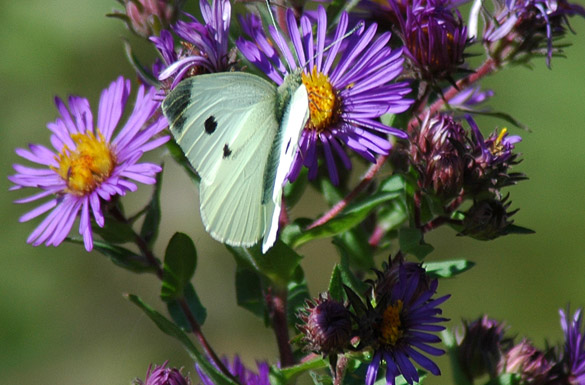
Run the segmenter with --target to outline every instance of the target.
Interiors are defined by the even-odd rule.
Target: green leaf
[[[339,244],[343,244],[345,250],[349,259],[350,265],[365,271],[374,267],[374,250],[370,245],[368,241],[369,237],[365,230],[360,227],[355,227],[355,228],[335,236],[333,242]]]
[[[344,297],[343,296],[343,288],[342,273],[339,264],[336,264],[333,269],[330,279],[329,284],[328,291],[332,298],[337,301],[343,301]]]
[[[288,285],[287,289],[287,320],[288,324],[292,329],[299,321],[297,315],[297,309],[302,308],[307,300],[311,298],[309,292],[306,280],[301,266],[298,266],[295,275]]]
[[[262,278],[258,272],[247,267],[241,266],[239,262],[236,271],[236,296],[238,305],[264,320],[266,326],[269,321],[263,289]]]
[[[287,383],[291,382],[295,378],[306,371],[320,369],[328,367],[328,362],[324,359],[320,357],[315,358],[293,366],[287,367],[283,369],[279,369],[281,374],[284,378]]]
[[[141,64],[137,57],[136,57],[132,51],[132,48],[129,42],[125,38],[123,40],[125,51],[126,56],[132,67],[133,67],[137,74],[151,86],[157,87],[161,85],[160,84],[157,78],[153,76],[153,75],[145,66]]]
[[[294,274],[303,257],[297,253],[286,244],[279,240],[275,244],[266,254],[262,254],[260,244],[250,248],[239,248],[226,246],[231,253],[237,258],[241,259],[241,261],[270,279],[276,285],[282,287],[286,287]]]
[[[320,184],[320,189],[327,203],[332,206],[338,202],[343,199],[344,195],[339,188],[332,184],[332,182],[327,178],[322,178],[319,180]]]
[[[240,385],[226,376],[222,373],[209,362],[203,354],[199,352],[193,343],[185,333],[180,328],[165,317],[153,309],[145,303],[137,296],[129,294],[125,296],[125,297],[140,308],[156,325],[162,332],[177,339],[182,344],[193,360],[197,362],[201,368],[212,381],[216,385]]]
[[[534,230],[520,226],[519,226],[511,224],[507,226],[506,225],[505,232],[507,234],[534,234],[535,232]]]
[[[485,384],[488,385],[518,385],[521,383],[521,379],[519,375],[518,374],[510,373],[504,373],[497,377],[491,379]]]
[[[315,227],[304,232],[292,240],[292,247],[296,248],[314,239],[324,238],[336,235],[348,230],[361,223],[372,210],[381,204],[397,197],[402,193],[395,191],[391,191],[387,192],[383,191],[374,194],[359,202],[348,207],[346,211],[322,225]]]
[[[432,262],[424,263],[423,266],[426,270],[427,274],[433,278],[450,278],[462,273],[472,268],[476,264],[470,261],[464,260],[449,260],[451,261]]]
[[[202,304],[197,294],[194,289],[193,285],[189,283],[185,286],[183,295],[184,295],[183,299],[186,303],[191,313],[195,317],[195,321],[200,325],[203,325],[206,319],[207,314],[207,310]],[[167,308],[171,317],[175,323],[185,330],[192,331],[191,325],[181,305],[180,300],[173,300],[167,303]]]
[[[425,259],[423,258],[434,250],[434,249],[431,245],[424,242],[423,236],[421,231],[417,229],[405,228],[401,228],[399,234],[399,240],[401,251],[405,253],[414,255],[420,260]]]
[[[185,234],[178,232],[173,235],[167,246],[165,254],[163,279],[161,293],[161,297],[163,301],[168,302],[174,300],[183,296],[184,289],[190,281],[195,271],[197,260],[196,250],[192,240]]]
[[[160,194],[161,192],[163,172],[161,170],[157,175],[151,199],[147,207],[146,213],[140,233],[141,237],[146,241],[149,246],[152,246],[158,235],[159,227],[161,219]]]
[[[123,222],[111,216],[106,214],[104,219],[106,224],[103,228],[92,222],[92,231],[100,236],[107,243],[119,244],[132,242],[136,239],[136,235],[130,223]]]
[[[94,249],[104,255],[110,258],[112,262],[119,266],[135,273],[154,272],[155,269],[144,256],[139,255],[131,250],[125,248],[100,241],[94,239],[93,243]],[[71,238],[67,238],[68,241],[72,243],[83,245],[84,243],[82,239]]]
[[[197,187],[199,185],[200,179],[199,175],[196,172],[184,154],[182,150],[178,144],[173,140],[169,140],[166,144],[166,146],[174,160],[185,170],[187,174]]]
[[[338,243],[334,240],[333,244],[335,245],[339,252],[341,256],[341,262],[339,265],[341,275],[342,283],[346,286],[352,290],[357,293],[364,293],[367,289],[367,285],[363,281],[356,277],[354,273],[350,269],[348,253],[343,244]]]

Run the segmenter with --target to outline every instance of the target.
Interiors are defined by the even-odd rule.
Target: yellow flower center
[[[89,132],[85,134],[78,133],[71,136],[76,145],[76,150],[70,150],[66,145],[56,159],[59,163],[59,167],[54,169],[67,182],[67,192],[81,196],[91,192],[109,177],[115,165],[116,159],[110,148],[98,130],[98,137]]]
[[[379,330],[381,335],[380,340],[383,344],[388,345],[395,345],[398,340],[403,336],[403,332],[401,326],[400,314],[402,310],[403,306],[403,302],[399,300],[393,305],[391,305],[386,308],[383,313],[383,318],[381,323],[379,326]]]
[[[339,102],[336,91],[333,88],[327,75],[317,71],[315,66],[310,74],[302,73],[302,81],[306,88],[309,98],[309,102],[310,118],[307,124],[307,128],[321,132],[325,131],[329,127],[336,122],[339,117]]]
[[[507,133],[507,128],[503,128],[500,133],[496,139],[492,144],[491,149],[491,153],[494,155],[499,155],[504,149],[502,143],[502,142],[504,138]]]

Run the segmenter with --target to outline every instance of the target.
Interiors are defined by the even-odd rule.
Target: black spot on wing
[[[228,158],[232,153],[232,152],[228,145],[226,143],[223,148],[223,158]]]
[[[179,84],[165,99],[163,102],[162,107],[164,114],[167,118],[171,127],[171,131],[176,135],[180,134],[184,129],[186,117],[184,113],[190,104],[191,94],[191,87],[186,84]]]
[[[211,116],[207,118],[204,123],[205,132],[210,135],[211,134],[216,131],[217,126],[217,122],[214,116]]]

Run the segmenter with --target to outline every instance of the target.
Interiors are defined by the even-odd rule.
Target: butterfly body
[[[200,208],[202,220],[206,229],[216,240],[234,246],[250,247],[264,236],[263,253],[275,243],[281,208],[282,189],[296,153],[300,134],[308,118],[308,95],[299,75],[289,79],[279,88],[258,76],[241,72],[229,72],[194,76],[183,81],[167,96],[162,105],[163,111],[169,122],[172,134],[190,162],[200,175]]]

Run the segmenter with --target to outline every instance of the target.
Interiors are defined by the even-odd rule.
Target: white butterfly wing
[[[276,240],[281,210],[282,192],[285,181],[292,166],[298,147],[299,139],[302,131],[309,117],[309,105],[308,94],[305,86],[302,83],[294,92],[287,107],[283,115],[278,135],[280,135],[279,148],[275,148],[274,151],[279,151],[279,155],[275,169],[274,182],[271,200],[274,206],[271,218],[269,218],[268,228],[264,237],[262,247],[262,252],[264,253],[271,248]],[[268,165],[269,168],[275,165]]]
[[[234,246],[253,246],[266,232],[267,222],[273,215],[274,205],[263,203],[264,178],[266,165],[279,125],[275,118],[276,86],[257,76],[240,72],[197,75],[181,82],[163,102],[163,110],[169,121],[173,136],[201,177],[200,190],[200,205],[202,220],[206,229],[216,240]]]

